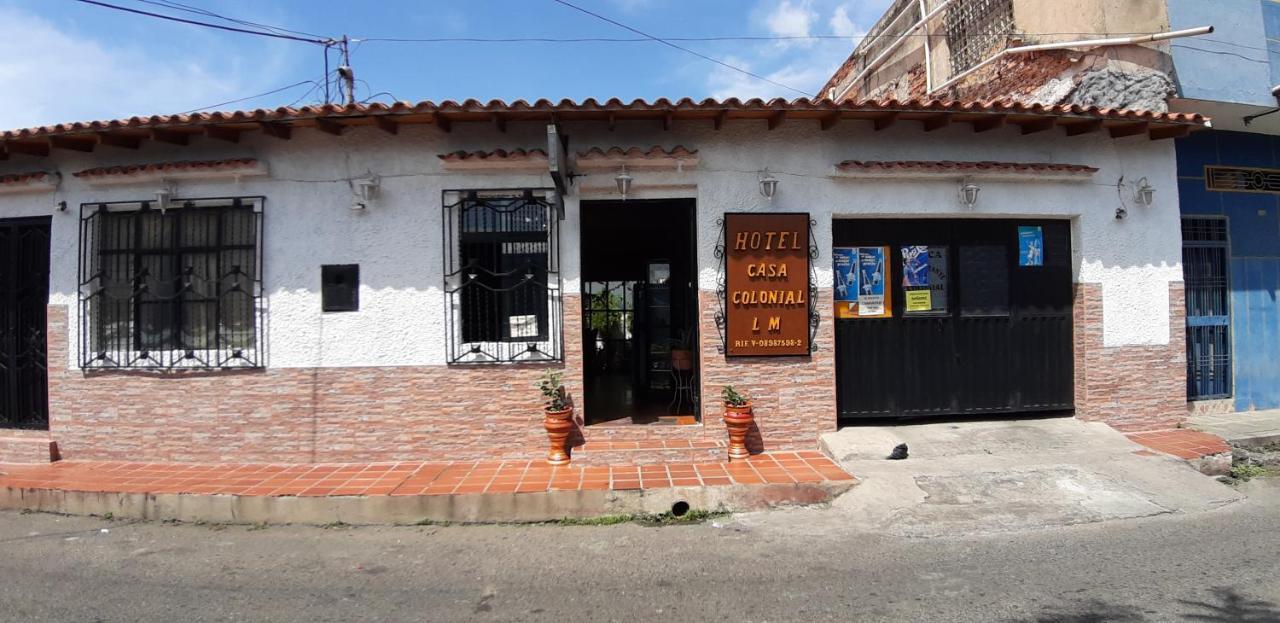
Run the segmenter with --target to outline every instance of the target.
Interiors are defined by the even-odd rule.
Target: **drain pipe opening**
[[[674,517],[681,517],[688,513],[690,509],[690,505],[685,501],[681,500],[674,503],[671,508],[671,515]]]

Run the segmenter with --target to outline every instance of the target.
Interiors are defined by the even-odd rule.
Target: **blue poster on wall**
[[[859,288],[858,293],[858,306],[859,316],[880,316],[886,314],[885,295],[885,247],[858,247]]]
[[[1030,267],[1043,266],[1043,234],[1041,226],[1018,226],[1019,262],[1019,267]]]

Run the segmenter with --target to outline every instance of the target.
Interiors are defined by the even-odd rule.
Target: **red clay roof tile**
[[[21,184],[38,181],[45,179],[49,174],[42,171],[11,174],[0,176],[0,185],[4,185]]]
[[[92,168],[73,173],[74,176],[82,178],[141,174],[146,173],[203,170],[223,170],[253,167],[257,165],[258,160],[253,158],[230,159],[201,161],[182,161],[125,165]]]
[[[863,161],[847,160],[836,165],[837,170],[866,172],[879,171],[920,172],[938,173],[955,172],[959,173],[978,172],[1019,173],[1033,174],[1037,173],[1074,174],[1088,175],[1099,171],[1096,167],[1083,165],[1048,163],[1020,163],[985,161]]]

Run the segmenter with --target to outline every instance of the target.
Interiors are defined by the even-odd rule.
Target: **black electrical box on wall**
[[[359,311],[359,266],[355,264],[347,265],[322,265],[322,308],[324,312],[342,312]]]

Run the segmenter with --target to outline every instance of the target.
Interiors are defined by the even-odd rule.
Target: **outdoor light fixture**
[[[353,181],[353,188],[357,199],[351,206],[351,210],[364,210],[378,195],[380,188],[380,181],[378,177],[374,176],[366,178],[360,179]]]
[[[626,165],[623,165],[619,173],[615,176],[615,180],[618,190],[621,195],[623,200],[625,201],[630,190],[633,179],[634,178],[627,173]]]
[[[1135,184],[1134,199],[1135,203],[1145,206],[1150,206],[1153,202],[1154,188],[1150,185],[1145,177],[1138,180]]]
[[[960,202],[966,207],[972,209],[977,203],[981,188],[970,179],[965,177],[961,182],[958,188],[958,197]]]
[[[156,207],[160,210],[162,214],[169,209],[171,200],[173,195],[173,191],[166,187],[155,191],[156,203]]]
[[[771,174],[766,166],[759,179],[759,190],[761,195],[772,202],[777,191],[779,181]]]

